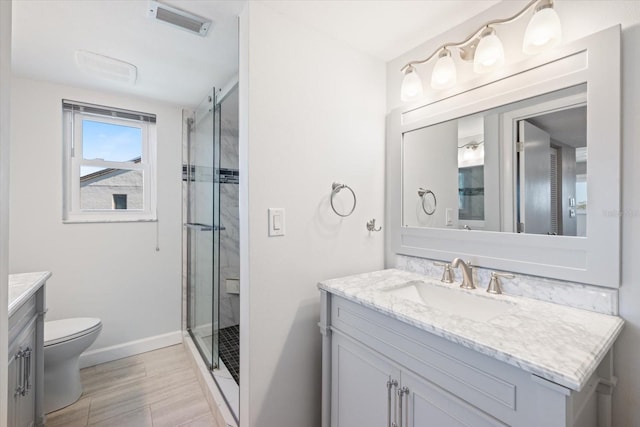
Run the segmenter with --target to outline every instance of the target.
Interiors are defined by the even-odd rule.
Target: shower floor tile
[[[239,325],[219,329],[219,356],[233,377],[236,383],[239,384],[239,377],[240,373],[239,362]]]

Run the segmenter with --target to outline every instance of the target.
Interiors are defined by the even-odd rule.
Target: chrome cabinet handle
[[[404,388],[402,388],[397,390],[398,402],[398,417],[397,415],[398,421],[398,427],[403,427],[403,419],[402,414],[403,404],[403,400]]]
[[[404,427],[403,416],[403,408],[405,412],[404,421],[405,419],[407,423],[409,418],[408,415],[408,400],[409,390],[407,387],[403,387],[397,390],[398,402],[398,427]],[[406,393],[407,396],[406,401],[406,405],[404,404],[405,400],[403,397]]]
[[[403,387],[404,394],[406,394],[405,403],[405,421],[408,425],[409,419],[409,390],[407,387]]]
[[[32,349],[28,346],[23,353],[24,357],[23,362],[25,366],[24,371],[24,377],[23,382],[22,393],[21,391],[22,396],[26,396],[32,388],[31,381],[31,363]]]
[[[19,381],[17,385],[16,389],[14,393],[14,397],[17,396],[22,395],[24,388],[23,384],[24,382],[24,354],[22,350],[19,350],[14,357],[18,362],[18,377]]]
[[[392,408],[391,398],[392,392],[392,388],[396,388],[398,384],[397,380],[392,380],[390,376],[388,382],[387,380],[388,402],[388,421],[387,426],[390,427],[397,427],[397,426],[394,420],[392,423],[392,414],[391,416]]]

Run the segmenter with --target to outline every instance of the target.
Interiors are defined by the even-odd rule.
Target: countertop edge
[[[9,286],[11,286],[11,279],[20,276],[34,276],[38,275],[36,279],[31,283],[27,289],[10,303],[8,307],[8,318],[15,313],[21,305],[37,292],[52,275],[51,271],[43,271],[41,272],[34,272],[14,274],[9,274]]]

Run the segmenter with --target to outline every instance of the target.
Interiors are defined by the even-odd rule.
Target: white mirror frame
[[[438,100],[396,109],[387,116],[386,195],[387,263],[397,254],[449,261],[456,257],[467,259],[477,266],[615,288],[620,287],[621,130],[620,29],[618,25],[505,68],[492,77],[482,77],[456,88],[457,95],[447,91]],[[402,227],[402,137],[406,132],[580,84],[587,83],[588,198],[587,215],[587,237],[553,236],[467,230],[409,227]],[[515,166],[509,157],[500,160],[503,170],[511,170]]]

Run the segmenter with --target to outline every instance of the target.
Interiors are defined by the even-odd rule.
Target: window
[[[64,203],[64,222],[92,222],[156,220],[155,160],[156,156],[156,142],[155,115],[63,100],[64,134],[64,172],[65,180]]]
[[[113,209],[127,209],[127,194],[113,194]]]

